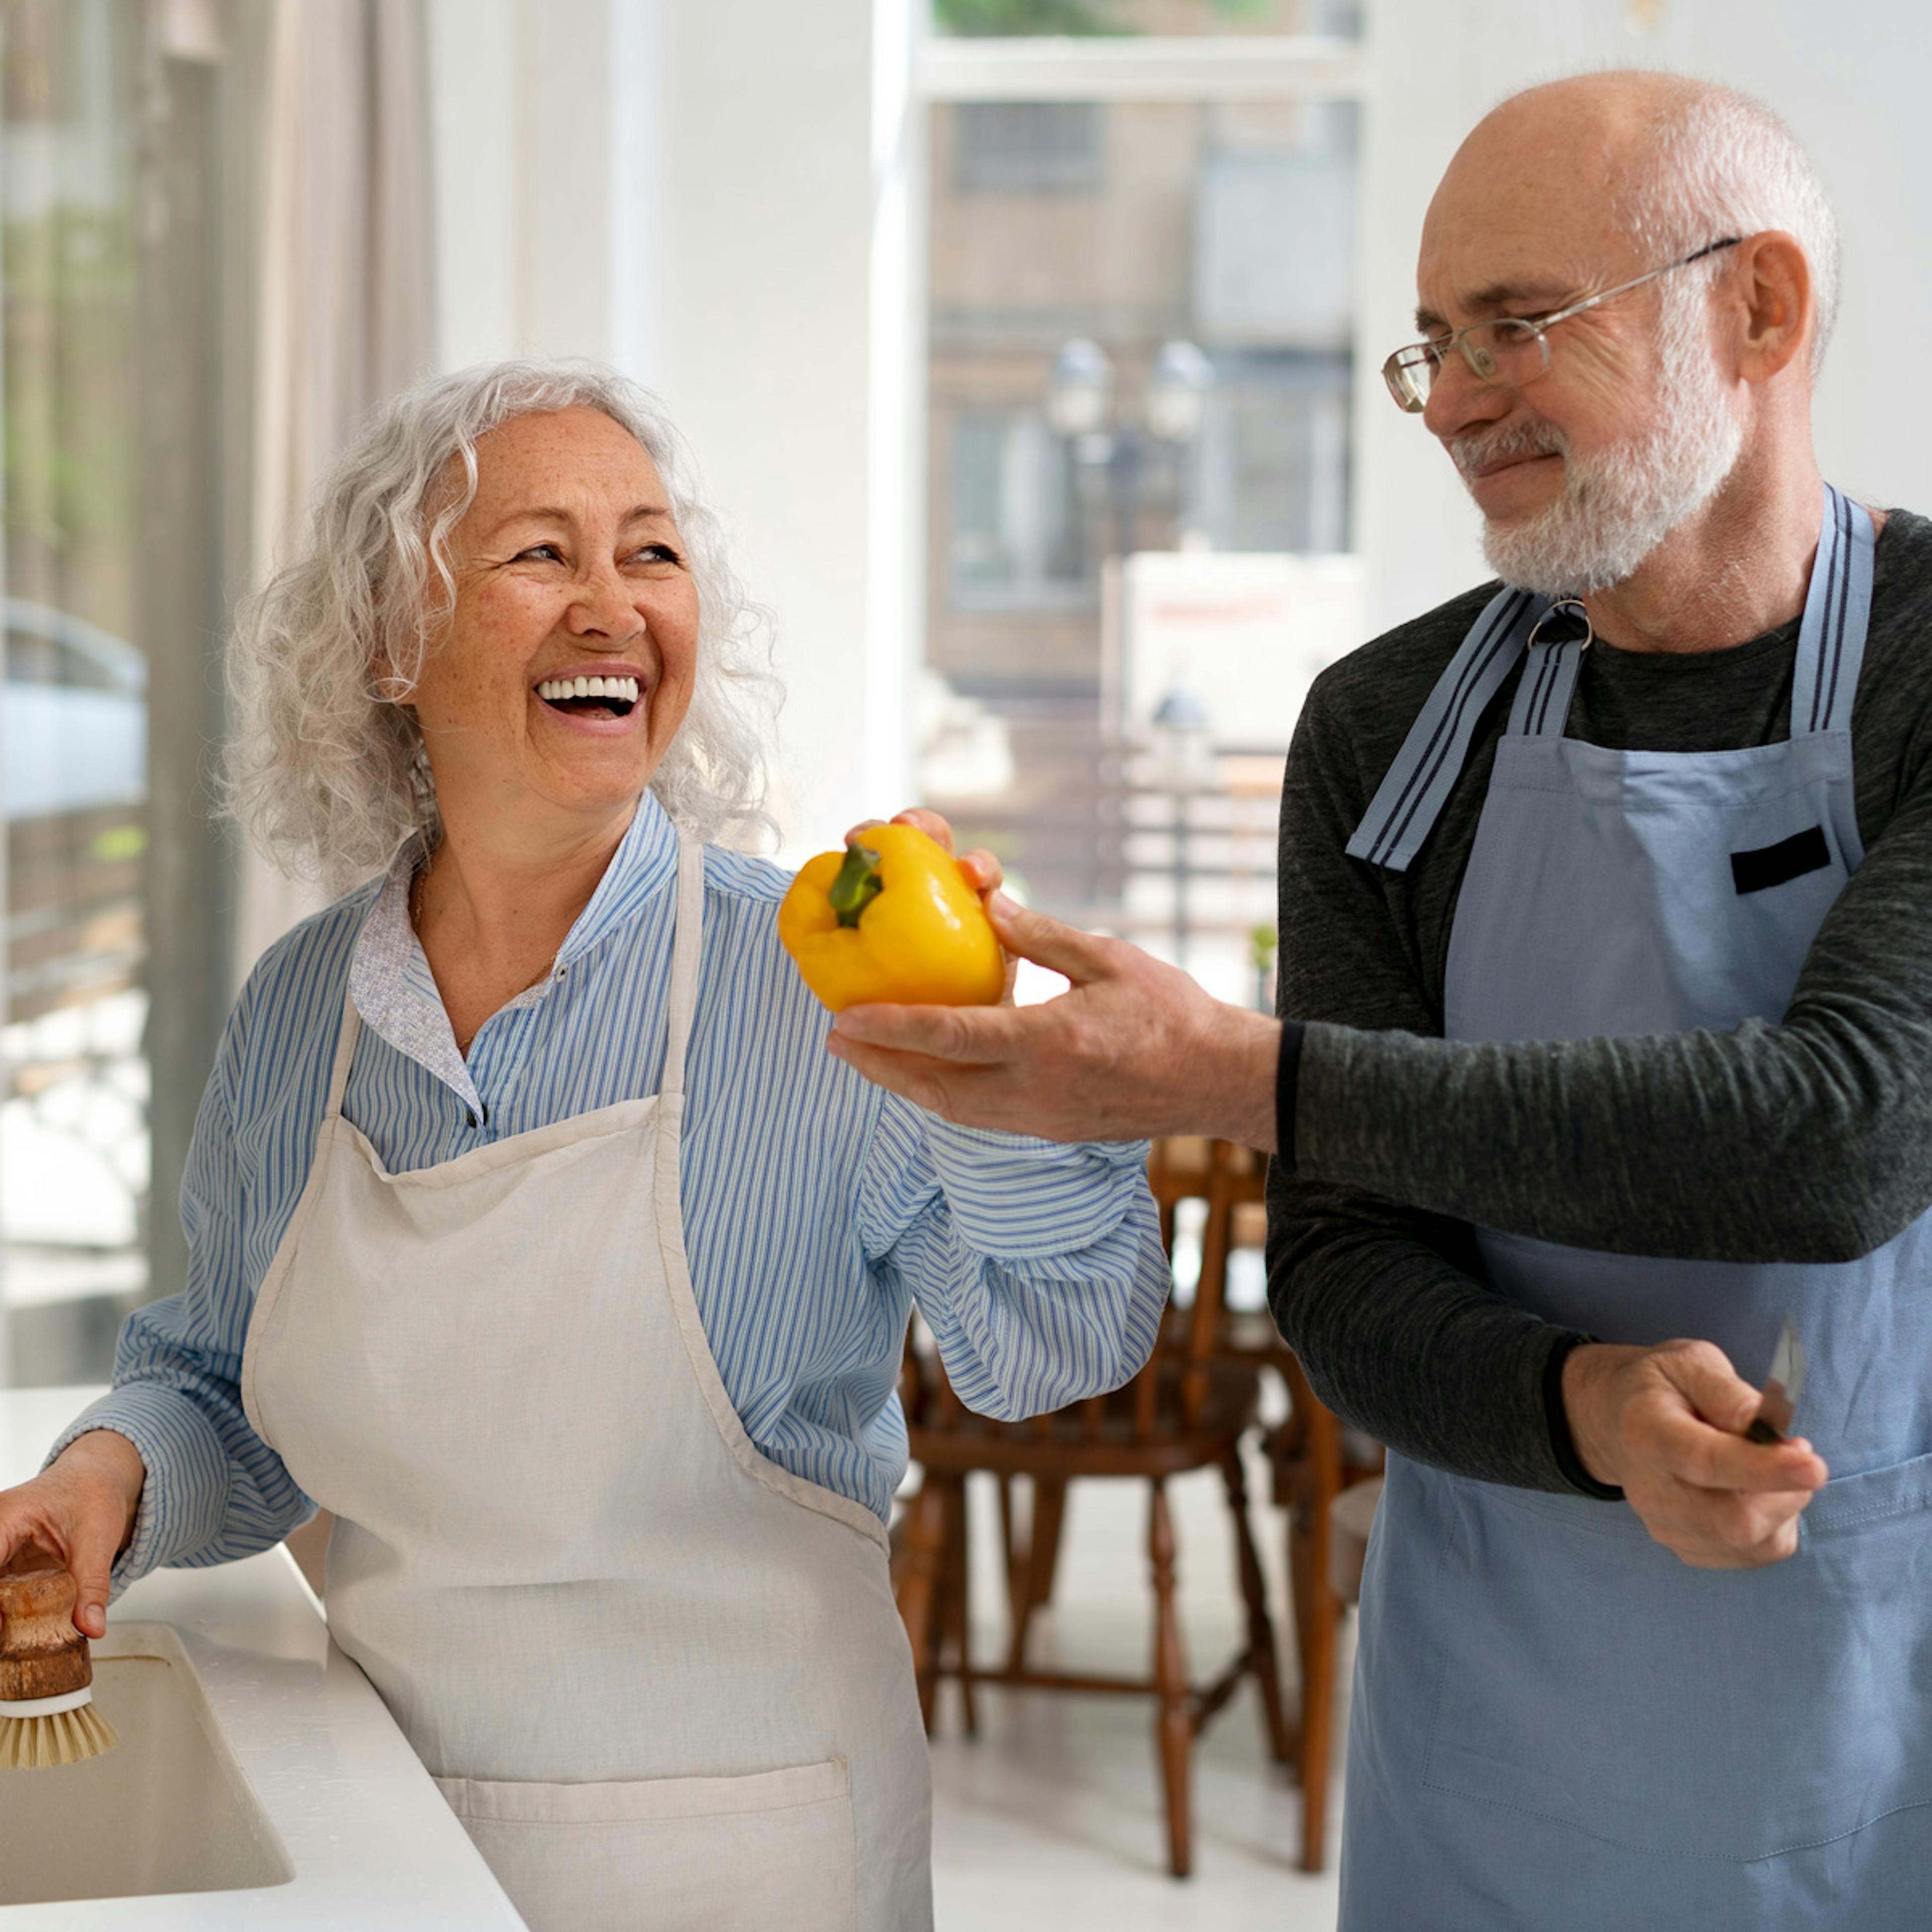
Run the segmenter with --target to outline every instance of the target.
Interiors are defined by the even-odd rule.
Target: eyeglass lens
[[[1544,340],[1534,328],[1516,319],[1502,318],[1470,326],[1454,340],[1466,364],[1478,381],[1489,386],[1516,387],[1544,374],[1549,364]],[[1419,411],[1424,406],[1450,348],[1424,344],[1405,351],[1390,358],[1384,373],[1396,400],[1406,409]]]

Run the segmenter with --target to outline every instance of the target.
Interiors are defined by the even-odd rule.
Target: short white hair
[[[1664,92],[1636,169],[1624,185],[1622,214],[1656,262],[1675,259],[1725,236],[1777,230],[1790,233],[1802,248],[1810,269],[1815,308],[1810,368],[1816,377],[1837,316],[1841,248],[1837,220],[1807,153],[1783,120],[1757,98],[1724,85],[1687,80]],[[1728,259],[1728,250],[1692,267],[1692,277],[1702,269],[1704,286],[1714,282]]]
[[[302,551],[239,610],[227,652],[232,719],[223,785],[225,806],[282,868],[340,890],[384,865],[412,831],[436,838],[440,825],[420,730],[408,701],[455,594],[448,541],[476,495],[478,440],[513,418],[584,406],[598,410],[635,436],[662,476],[698,592],[700,630],[690,710],[650,782],[669,815],[702,838],[770,829],[764,807],[778,686],[770,671],[769,623],[730,569],[718,521],[698,498],[694,469],[681,439],[656,400],[613,370],[590,362],[517,361],[481,366],[419,382],[378,409],[320,487]]]

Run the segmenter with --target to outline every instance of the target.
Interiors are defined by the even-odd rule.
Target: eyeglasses
[[[1637,286],[1734,245],[1744,238],[1734,236],[1712,242],[1672,262],[1547,315],[1533,318],[1504,317],[1476,322],[1443,338],[1414,344],[1396,351],[1383,365],[1382,375],[1395,401],[1406,412],[1420,413],[1451,350],[1457,350],[1478,382],[1490,387],[1520,388],[1548,372],[1551,354],[1546,333],[1552,326]]]

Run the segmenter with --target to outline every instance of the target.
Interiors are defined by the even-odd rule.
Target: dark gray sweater
[[[1593,1249],[1748,1262],[1850,1260],[1886,1242],[1932,1204],[1932,522],[1894,511],[1877,541],[1871,623],[1852,723],[1857,814],[1868,855],[1820,930],[1786,1014],[1719,1033],[1487,1046],[1444,1042],[1444,982],[1450,926],[1514,684],[1493,700],[1432,836],[1406,874],[1346,858],[1343,848],[1436,680],[1495,586],[1478,589],[1364,646],[1318,680],[1295,734],[1286,774],[1280,836],[1281,1011],[1309,1024],[1300,1046],[1292,1173],[1276,1162],[1270,1178],[1269,1293],[1276,1319],[1323,1400],[1346,1419],[1408,1456],[1472,1478],[1550,1490],[1581,1486],[1554,1393],[1556,1366],[1577,1338],[1502,1299],[1483,1281],[1471,1224]],[[1586,654],[1568,732],[1607,748],[1676,751],[1741,748],[1787,737],[1798,621],[1732,649],[1678,656],[1599,646]]]

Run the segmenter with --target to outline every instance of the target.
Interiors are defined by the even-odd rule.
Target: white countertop
[[[520,1920],[365,1678],[330,1642],[319,1604],[286,1552],[278,1550],[242,1562],[202,1570],[159,1570],[134,1586],[112,1606],[110,1618],[172,1625],[199,1676],[223,1732],[280,1838],[296,1872],[291,1883],[271,1888],[0,1908],[3,1932],[98,1932],[135,1926],[167,1932],[249,1932],[262,1927],[356,1928],[356,1932],[521,1932]],[[59,1430],[98,1391],[67,1390],[0,1390],[0,1489],[30,1478]]]

